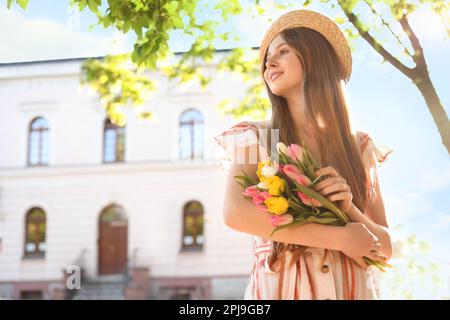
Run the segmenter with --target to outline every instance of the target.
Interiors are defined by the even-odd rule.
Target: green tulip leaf
[[[322,218],[315,216],[311,216],[306,219],[307,222],[313,222],[323,224],[329,224],[337,221],[340,219],[334,218]]]
[[[330,201],[315,191],[307,187],[300,185],[296,183],[297,188],[302,192],[304,193],[309,197],[318,200],[321,204],[324,207],[328,209],[334,213],[337,217],[345,222],[350,222],[349,220],[341,210],[335,205]]]
[[[304,224],[305,222],[305,220],[298,220],[296,219],[291,222],[291,223],[276,227],[274,229],[271,233],[270,236],[272,236],[276,231],[289,227],[296,225]]]

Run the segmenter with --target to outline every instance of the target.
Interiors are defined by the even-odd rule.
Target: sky
[[[352,125],[357,130],[368,132],[376,144],[388,146],[394,150],[387,160],[378,168],[380,183],[388,221],[391,228],[400,226],[392,235],[396,241],[412,233],[416,234],[418,239],[426,241],[431,244],[432,249],[422,261],[437,261],[444,270],[444,294],[450,298],[450,252],[448,248],[450,237],[450,167],[449,156],[441,141],[440,135],[422,96],[412,82],[388,63],[381,63],[382,59],[367,43],[360,39],[353,43],[353,72],[347,87]],[[132,49],[135,36],[124,35],[111,28],[105,29],[98,26],[89,31],[89,26],[96,23],[96,18],[86,9],[80,13],[69,8],[69,1],[31,0],[25,12],[17,6],[10,10],[6,10],[6,1],[0,1],[0,63],[98,56],[110,53],[128,52]],[[450,106],[450,40],[445,40],[444,26],[427,9],[411,16],[411,26],[420,39],[434,86],[447,113]],[[216,42],[217,49],[232,48],[242,44],[251,47],[258,46],[269,25],[267,17],[275,18],[291,9],[279,10],[272,9],[263,16],[246,15],[231,19],[229,23],[222,25],[219,31],[235,31],[242,37],[240,41]],[[175,32],[170,39],[170,48],[176,52],[187,50],[190,40]],[[320,4],[310,6],[306,9],[316,10],[333,18],[342,15],[337,8],[333,9]],[[198,17],[211,16],[211,12],[207,10]],[[385,45],[393,50],[392,40]],[[390,35],[382,33],[382,38]]]

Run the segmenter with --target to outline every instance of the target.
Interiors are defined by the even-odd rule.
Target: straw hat
[[[293,10],[281,16],[274,22],[266,33],[263,39],[259,50],[260,56],[260,61],[262,62],[270,43],[278,34],[284,30],[297,27],[305,27],[317,31],[325,37],[334,49],[339,59],[344,67],[346,82],[350,78],[352,67],[352,62],[351,51],[347,41],[344,35],[336,23],[326,16],[316,12],[308,10]]]

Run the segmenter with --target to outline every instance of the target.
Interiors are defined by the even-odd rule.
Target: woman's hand
[[[353,196],[349,186],[344,178],[341,177],[333,167],[324,167],[316,171],[316,176],[323,175],[328,175],[329,177],[316,184],[313,189],[331,201],[335,201],[338,206],[344,213],[349,211],[353,204],[352,202]]]
[[[376,236],[362,223],[347,223],[344,227],[346,231],[347,238],[341,251],[346,255],[352,259],[362,268],[367,270],[368,266],[363,259],[363,256],[382,262],[387,262],[387,257],[382,254],[379,250],[381,249],[381,244]]]

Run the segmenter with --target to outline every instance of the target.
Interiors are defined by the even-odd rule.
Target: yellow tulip
[[[262,168],[267,165],[270,165],[270,160],[267,160],[263,162],[258,162],[257,173],[257,175],[260,181],[263,182],[267,179],[266,178],[262,173]]]
[[[283,214],[287,211],[289,207],[288,200],[281,196],[279,197],[273,197],[267,198],[264,202],[267,206],[269,212],[279,215]]]
[[[268,187],[268,191],[271,195],[278,196],[285,192],[286,188],[285,184],[285,180],[281,178],[278,176],[272,176],[267,178],[266,177],[265,181]]]

